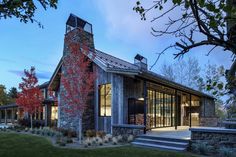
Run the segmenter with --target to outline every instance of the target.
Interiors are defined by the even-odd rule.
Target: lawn
[[[187,153],[183,153],[166,151],[156,150],[152,149],[138,148],[130,146],[128,147],[110,148],[95,149],[85,150],[59,148],[52,146],[50,142],[47,139],[39,137],[28,135],[22,135],[10,133],[0,133],[0,157],[96,157],[133,157],[131,156],[140,157],[177,157],[194,157]]]

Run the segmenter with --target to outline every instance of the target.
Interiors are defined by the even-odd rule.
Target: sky
[[[18,19],[13,18],[9,19],[0,19],[0,84],[6,85],[7,89],[14,87],[18,87],[18,85],[21,81],[21,77],[24,69],[30,69],[31,66],[35,66],[37,75],[39,79],[39,84],[49,80],[57,65],[63,53],[63,43],[65,31],[66,21],[70,13],[72,13],[84,19],[93,25],[93,29],[95,48],[130,62],[134,61],[134,56],[138,53],[146,57],[148,61],[149,66],[153,64],[157,57],[157,53],[161,52],[167,46],[175,42],[175,38],[170,36],[157,38],[151,35],[151,26],[163,27],[165,22],[151,22],[151,16],[145,21],[140,20],[140,16],[132,10],[135,5],[136,0],[121,0],[117,1],[105,0],[71,0],[67,1],[59,1],[58,10],[50,9],[46,11],[39,7],[34,17],[43,24],[44,28],[39,28],[36,23],[27,23],[29,24],[20,23]],[[208,56],[207,55],[209,48],[202,47],[193,50],[184,57],[193,56],[199,60],[200,65],[204,68],[204,66],[209,60],[211,64],[223,65],[228,69],[231,63],[230,53],[224,53],[221,49],[217,49]],[[155,72],[160,73],[160,68],[164,62],[170,64],[174,62],[174,56],[175,50],[170,50],[160,57],[156,65],[152,70]]]

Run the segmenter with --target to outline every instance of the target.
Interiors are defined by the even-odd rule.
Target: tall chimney
[[[134,59],[134,64],[138,66],[139,68],[139,69],[143,70],[147,70],[147,59],[146,58],[139,54],[137,54]]]
[[[82,44],[86,44],[89,48],[90,50],[94,50],[95,49],[93,35],[92,28],[92,24],[91,24],[84,20],[72,14],[71,13],[66,23],[66,32],[65,36],[67,36],[72,33],[75,33],[74,37],[73,35],[73,40],[77,42]],[[64,48],[63,55],[64,55],[69,51],[66,48],[66,41],[64,41]]]

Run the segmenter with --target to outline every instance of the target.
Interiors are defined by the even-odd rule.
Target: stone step
[[[172,138],[166,137],[161,137],[146,135],[143,135],[139,136],[131,143],[135,146],[149,147],[154,148],[166,149],[170,150],[179,151],[183,151],[187,149],[189,145],[189,140],[181,139]]]
[[[138,146],[145,147],[156,148],[169,150],[180,151],[184,151],[187,149],[185,148],[178,147],[168,146],[156,144],[145,143],[139,142],[132,142],[133,145]]]
[[[147,135],[141,135],[136,138],[142,138],[156,140],[161,140],[165,141],[178,142],[185,143],[189,143],[189,140],[185,139],[181,139],[166,137],[155,136]]]
[[[155,144],[159,144],[169,146],[177,147],[181,147],[185,148],[189,146],[187,145],[190,143],[186,142],[178,142],[174,141],[162,140],[153,139],[141,138],[137,138],[133,141],[138,142],[146,143]]]

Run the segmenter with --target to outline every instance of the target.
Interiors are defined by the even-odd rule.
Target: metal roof
[[[136,76],[140,77],[144,79],[152,80],[158,83],[169,86],[182,91],[189,92],[194,94],[203,96],[208,97],[214,99],[213,97],[209,95],[199,91],[193,89],[183,85],[170,80],[161,75],[148,70],[144,70],[139,68],[139,66],[116,57],[103,52],[98,50],[95,50],[95,52],[91,50],[89,55],[88,53],[88,57],[93,58],[93,62],[96,64],[105,71],[108,72],[121,74],[128,75]],[[62,61],[61,59],[50,81],[50,85],[54,79],[53,79],[57,74],[58,68],[59,70],[62,65]]]

